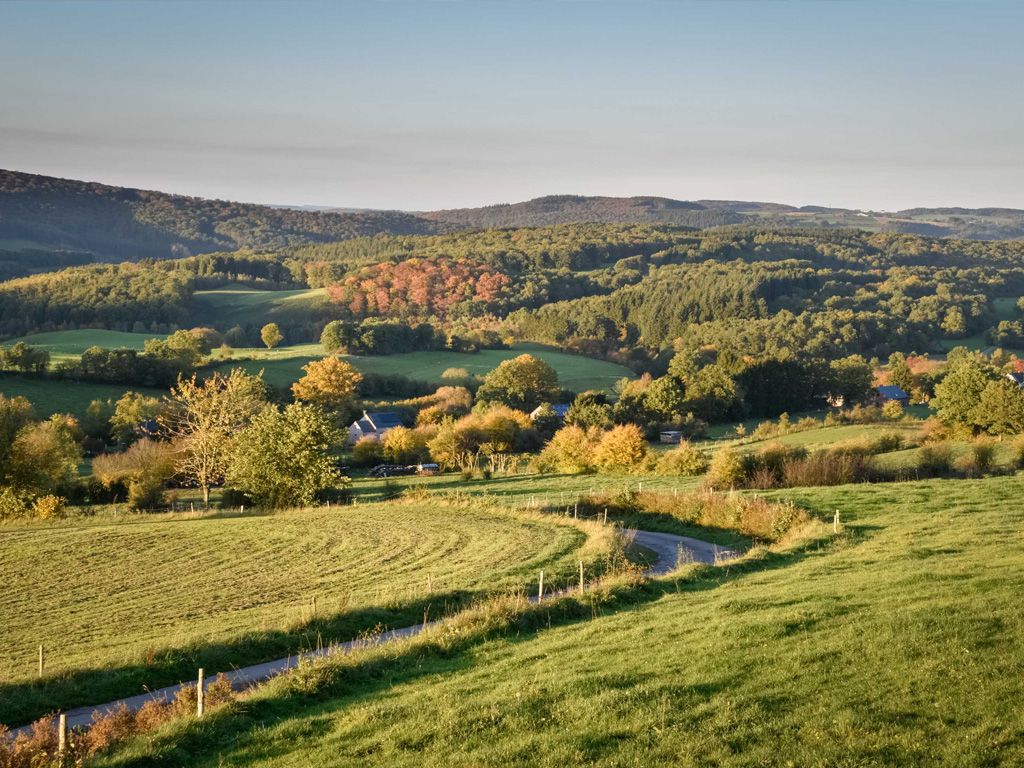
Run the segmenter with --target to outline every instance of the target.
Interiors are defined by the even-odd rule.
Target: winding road
[[[675,569],[681,560],[713,564],[738,556],[737,552],[697,539],[659,532],[635,531],[635,543],[655,552],[659,559],[645,572],[649,575],[657,576],[669,573]],[[311,659],[358,648],[364,641],[355,640],[329,646],[320,650],[307,652],[299,657],[292,657],[250,666],[223,673],[235,689],[265,681],[286,671],[301,659]],[[170,701],[184,686],[197,684],[196,679],[134,696],[102,704],[76,708],[65,712],[68,728],[87,727],[93,722],[95,716],[105,714],[123,705],[130,711],[136,711],[151,700]],[[380,636],[380,643],[410,637],[442,620],[387,631]],[[31,724],[10,730],[12,737],[31,730]],[[549,599],[565,593],[551,593],[544,598]],[[529,600],[536,603],[539,599],[534,596]],[[216,675],[208,675],[207,682]]]

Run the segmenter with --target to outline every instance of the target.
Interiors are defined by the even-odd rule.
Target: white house
[[[570,404],[551,404],[551,407],[560,420],[564,421],[567,413],[570,408]],[[535,420],[540,413],[544,406],[543,404],[533,410],[529,415],[531,420]]]
[[[365,436],[381,440],[390,430],[403,425],[397,414],[390,412],[370,413],[364,412],[362,418],[358,419],[350,425],[348,442],[352,446]]]

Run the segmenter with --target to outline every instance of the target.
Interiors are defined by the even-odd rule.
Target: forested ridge
[[[0,169],[0,239],[30,241],[51,250],[86,251],[105,258],[167,257],[245,248],[266,250],[313,242],[332,241],[381,233],[404,234],[437,232],[441,228],[435,223],[402,212],[345,213],[306,211],[192,197],[71,180]],[[32,267],[35,263],[27,249],[21,250],[21,261]],[[0,260],[12,261],[10,254]]]
[[[672,225],[582,223],[547,227],[474,230],[431,236],[381,236],[291,247],[272,252],[241,251],[106,265],[85,265],[0,283],[0,336],[10,338],[35,332],[94,327],[160,334],[195,323],[194,292],[228,285],[262,289],[325,288],[316,302],[274,317],[290,344],[317,341],[328,322],[349,323],[347,334],[363,334],[367,323],[393,323],[410,328],[424,322],[454,336],[544,342],[630,365],[636,370],[655,370],[667,350],[683,346],[714,347],[740,356],[804,351],[828,359],[852,354],[885,357],[895,350],[935,351],[939,343],[989,331],[992,338],[1006,340],[1023,336],[994,311],[993,299],[1024,295],[1024,243],[969,241],[846,229],[767,229],[728,227],[702,231]],[[255,339],[265,319],[258,311],[234,336]],[[203,320],[224,334],[235,324],[205,315]]]

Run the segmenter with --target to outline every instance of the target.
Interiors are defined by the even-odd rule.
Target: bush
[[[693,476],[703,474],[708,469],[708,460],[706,455],[692,446],[689,441],[682,441],[677,447],[664,454],[658,462],[657,467],[659,473],[669,475]]]
[[[234,509],[244,507],[252,508],[255,504],[247,494],[240,490],[232,488],[226,488],[222,493],[219,505],[220,509]]]
[[[879,434],[871,443],[871,453],[876,454],[887,453],[901,450],[904,444],[903,437],[900,433],[892,430],[888,430]]]
[[[557,431],[538,457],[535,465],[539,470],[548,472],[555,471],[571,474],[576,474],[592,471],[593,463],[593,446],[586,432],[578,426],[567,426]]]
[[[939,442],[925,444],[920,448],[918,467],[930,474],[937,475],[944,475],[949,473],[952,465],[952,455],[949,443]]]
[[[165,506],[165,498],[162,485],[159,480],[146,476],[130,481],[128,486],[127,501],[128,507],[135,511],[148,511],[160,508]]]
[[[709,465],[706,477],[706,483],[713,488],[732,488],[742,484],[745,477],[745,469],[740,456],[734,449],[726,447],[715,453]]]
[[[353,446],[352,453],[352,460],[358,466],[370,466],[381,463],[384,457],[383,446],[381,442],[375,438],[371,437],[363,437]]]
[[[902,404],[897,401],[893,400],[885,403],[881,410],[881,414],[884,419],[892,421],[899,420],[904,414],[904,410]]]
[[[32,516],[36,519],[43,520],[63,518],[65,515],[65,507],[66,501],[63,497],[52,495],[47,495],[36,498],[33,502],[31,510]]]
[[[1012,441],[1011,446],[1012,456],[1011,460],[1012,466],[1016,469],[1024,468],[1024,435],[1019,435]]]
[[[980,473],[985,473],[991,471],[993,467],[995,458],[995,443],[989,438],[982,437],[977,439],[972,443],[971,450],[971,457],[974,469]]]
[[[606,468],[630,469],[642,464],[650,448],[639,427],[633,424],[626,424],[614,427],[603,435],[594,452],[594,461],[599,465]]]

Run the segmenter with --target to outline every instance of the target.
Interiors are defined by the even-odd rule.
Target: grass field
[[[865,485],[777,492],[829,518],[840,507],[845,528],[840,536],[767,554],[746,567],[698,568],[683,580],[663,579],[631,601],[614,602],[586,618],[510,632],[457,652],[394,651],[383,664],[351,658],[337,663],[333,688],[318,676],[322,693],[310,696],[288,678],[279,679],[247,702],[204,721],[180,720],[94,762],[98,765],[282,768],[313,766],[749,766],[1006,766],[1024,764],[1024,709],[1018,692],[1024,663],[1024,616],[1019,609],[1024,580],[1022,477],[1005,477],[975,481],[933,481],[900,485]]]
[[[483,350],[475,354],[444,351],[429,351],[383,356],[351,356],[347,359],[362,372],[386,375],[397,375],[439,383],[443,372],[449,368],[463,368],[472,374],[486,374],[506,360],[528,353],[548,362],[558,372],[560,384],[574,391],[593,389],[609,389],[621,378],[635,378],[635,374],[627,368],[609,362],[565,353],[546,345],[522,342],[507,350]],[[239,349],[235,351],[236,360],[224,362],[216,366],[220,371],[240,366],[253,374],[263,369],[265,380],[276,386],[289,386],[303,376],[302,367],[312,360],[319,360],[326,355],[317,343],[269,350],[254,349]]]
[[[327,301],[326,291],[322,289],[308,289],[285,291],[272,291],[251,289],[246,287],[227,287],[217,290],[197,291],[192,299],[198,325],[215,323],[228,327],[236,325],[255,324],[262,325],[270,322],[283,321],[299,323],[319,319],[323,316],[323,308]]]
[[[365,505],[294,511],[264,516],[190,518],[181,516],[133,517],[129,521],[43,524],[0,529],[0,581],[4,586],[0,644],[0,723],[20,723],[54,708],[99,702],[176,682],[201,667],[223,669],[278,658],[323,641],[349,639],[380,624],[406,626],[484,592],[527,584],[544,568],[552,584],[559,575],[572,576],[588,535],[574,526],[499,509],[453,508],[435,503]],[[38,644],[47,646],[47,675],[41,684],[34,679]],[[313,621],[309,602],[316,596],[319,620]]]
[[[56,380],[43,380],[25,377],[0,375],[0,392],[8,397],[23,396],[29,399],[34,406],[37,416],[44,418],[54,413],[69,413],[79,417],[83,415],[93,399],[119,399],[127,391],[134,391],[154,396],[165,394],[163,390],[115,384],[79,383]]]
[[[3,346],[8,347],[20,342],[44,349],[49,352],[53,361],[77,357],[93,346],[97,346],[107,349],[127,348],[142,351],[146,341],[158,335],[123,332],[100,329],[79,329],[35,334],[3,342]]]

